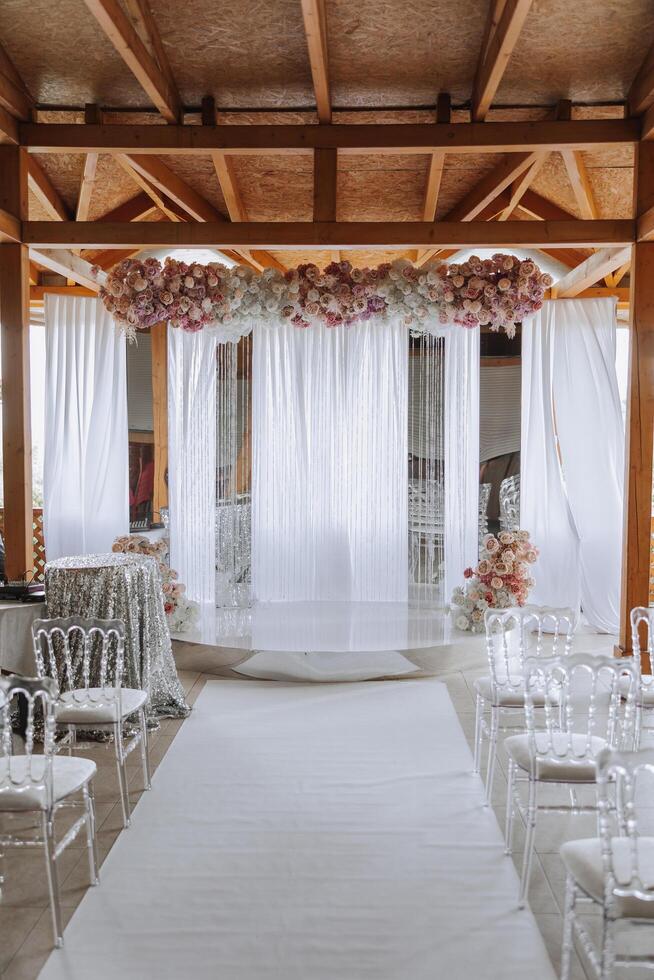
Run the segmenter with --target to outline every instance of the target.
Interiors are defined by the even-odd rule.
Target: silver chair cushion
[[[104,697],[102,688],[90,688],[66,692],[61,695],[55,709],[56,720],[58,724],[83,724],[87,723],[102,724],[112,723],[118,720],[118,701]],[[123,719],[141,708],[147,701],[147,692],[137,689],[122,688],[121,693],[120,715]]]
[[[524,683],[514,687],[505,689],[499,688],[496,702],[493,698],[492,682],[490,677],[483,677],[475,681],[475,689],[484,700],[501,707],[524,707],[525,700]],[[543,707],[545,702],[544,695],[536,691],[532,700],[536,707]],[[558,691],[552,691],[550,697],[550,703],[558,703]]]
[[[28,777],[28,756],[14,756],[0,763],[0,811],[32,811],[45,809],[46,803],[44,790],[25,782]],[[97,768],[93,761],[77,757],[56,756],[53,760],[53,790],[54,802],[58,802],[77,792],[95,776]],[[34,755],[32,759],[31,773],[37,780],[42,779],[45,766],[45,756]],[[9,774],[13,783],[24,784],[19,786],[7,785]]]
[[[585,892],[601,904],[604,897],[604,875],[601,850],[601,841],[597,838],[569,841],[561,847],[560,853],[566,869]],[[640,837],[638,841],[639,871],[644,884],[652,889],[652,895],[654,899],[654,837]],[[626,838],[614,838],[612,842],[614,868],[618,882],[624,882],[629,880],[631,870],[630,841]],[[648,901],[632,897],[621,898],[615,896],[614,903],[621,917],[654,918],[654,901]]]
[[[539,780],[546,781],[577,782],[596,782],[596,766],[592,759],[575,761],[571,758],[562,757],[558,762],[554,754],[551,760],[546,759],[539,762],[537,774]],[[525,771],[530,771],[531,765],[529,738],[527,734],[519,734],[507,738],[504,743],[506,750],[517,766]],[[553,733],[551,740],[555,753],[565,753],[569,736],[563,733]],[[572,734],[572,750],[575,755],[583,756],[585,750],[586,734]],[[545,753],[550,743],[547,734],[536,732],[536,744],[538,752]],[[595,756],[607,745],[606,741],[600,737],[591,736],[591,752]]]

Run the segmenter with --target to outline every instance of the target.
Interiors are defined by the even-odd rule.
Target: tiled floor
[[[7,882],[0,903],[0,975],[7,980],[35,980],[52,947],[50,920],[42,854],[22,852],[8,857]],[[539,817],[530,901],[555,967],[559,966],[561,941],[564,877],[558,851],[563,840],[595,834],[596,823],[593,816],[564,817],[556,814]],[[474,727],[474,680],[485,673],[485,655],[482,637],[467,637],[462,640],[459,669],[453,670],[450,660],[441,678],[447,686],[467,738],[472,743]],[[97,763],[96,795],[98,806],[98,834],[101,860],[106,856],[122,829],[114,760],[111,748],[97,747],[89,754]],[[69,918],[84,894],[88,883],[88,870],[84,842],[79,838],[62,857],[61,885],[65,919]],[[151,753],[154,769],[160,763],[183,721],[166,720],[152,738]],[[492,803],[498,819],[503,827],[506,794],[505,759],[501,752]],[[614,638],[589,635],[578,638],[577,649],[598,652],[612,652]],[[195,700],[208,675],[186,670],[180,673],[190,703]],[[130,757],[130,785],[133,803],[140,797],[143,782],[137,753]],[[522,829],[518,819],[516,823],[514,860],[519,861],[522,845]],[[585,980],[586,974],[579,960],[575,959],[572,980]]]

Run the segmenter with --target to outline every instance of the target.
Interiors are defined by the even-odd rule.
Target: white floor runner
[[[41,980],[179,980],[188,976],[198,980],[468,980],[472,977],[547,980],[554,977],[537,925],[529,911],[516,911],[517,878],[511,861],[503,855],[501,836],[492,811],[482,808],[481,782],[470,774],[471,757],[445,685],[430,679],[338,685],[310,685],[239,681],[209,681],[154,777],[154,789],[139,802],[129,831],[122,834],[102,867],[101,886],[88,892],[65,931],[65,947],[50,956]]]

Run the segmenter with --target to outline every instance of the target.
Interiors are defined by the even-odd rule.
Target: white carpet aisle
[[[492,811],[482,809],[481,782],[470,774],[471,756],[445,686],[431,679],[353,684],[310,685],[239,681],[209,681],[156,773],[153,790],[138,803],[131,829],[121,835],[104,864],[100,886],[88,892],[66,930],[64,949],[52,953],[41,975],[42,980],[182,980],[360,980],[470,980],[474,977],[545,980],[555,977],[531,912],[515,910],[517,883],[512,861],[503,854],[501,835]]]

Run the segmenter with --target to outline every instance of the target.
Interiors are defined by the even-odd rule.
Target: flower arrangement
[[[163,320],[186,331],[197,331],[209,326],[221,327],[235,340],[251,331],[254,322],[284,319],[303,329],[319,322],[329,327],[352,324],[381,316],[399,317],[414,331],[425,332],[451,322],[470,329],[482,324],[513,337],[516,323],[541,308],[545,290],[553,283],[550,276],[541,272],[534,262],[499,253],[486,260],[473,255],[462,264],[429,263],[420,269],[404,258],[372,268],[355,268],[347,261],[330,263],[322,270],[313,264],[303,264],[284,273],[268,267],[261,274],[246,266],[227,267],[219,263],[189,264],[168,257],[163,265],[155,258],[123,260],[112,270],[100,292],[103,303],[131,340],[137,332]]]
[[[465,587],[457,587],[453,592],[451,609],[456,627],[461,630],[470,630],[473,634],[484,631],[484,611],[489,608],[501,609],[524,605],[534,582],[528,573],[529,567],[537,560],[538,551],[530,541],[528,532],[523,530],[501,532],[498,536],[486,535],[477,567],[464,569]]]
[[[167,538],[154,541],[142,536],[133,535],[117,537],[112,546],[112,552],[132,553],[145,555],[156,559],[162,583],[164,607],[170,632],[182,632],[191,628],[198,616],[198,605],[185,597],[185,585],[177,581],[178,573],[170,568],[168,561],[169,548]]]

